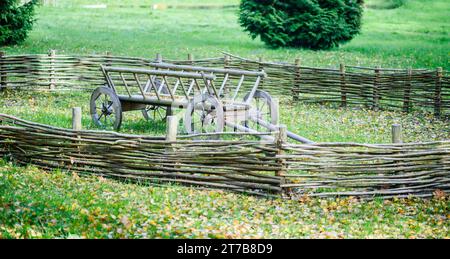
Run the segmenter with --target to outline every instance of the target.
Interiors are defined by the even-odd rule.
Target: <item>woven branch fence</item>
[[[112,132],[63,129],[26,121],[9,115],[0,114],[0,155],[7,157],[19,164],[33,164],[45,170],[60,169],[134,181],[148,181],[154,183],[171,182],[205,188],[216,188],[267,196],[281,196],[295,199],[306,195],[321,197],[356,196],[364,199],[414,196],[430,198],[437,189],[450,193],[450,141],[426,143],[373,145],[346,143],[325,143],[306,145],[289,144],[278,136],[275,142],[247,140],[200,140],[185,136],[175,141],[167,141],[165,137],[129,135]],[[279,131],[274,135],[282,136]]]
[[[228,54],[219,58],[176,60],[163,59],[163,61],[178,64],[189,64],[202,66],[262,70],[268,74],[261,87],[273,95],[284,96],[293,96],[295,101],[312,102],[332,102],[344,107],[351,105],[361,105],[375,110],[382,109],[397,110],[408,112],[415,110],[430,112],[439,117],[446,118],[450,117],[450,78],[447,71],[438,68],[433,70],[425,69],[393,69],[371,68],[340,65],[335,68],[315,68],[301,66],[299,59],[294,63],[278,63],[249,60]],[[53,50],[47,55],[20,55],[10,56],[0,53],[0,88],[8,88],[34,90],[66,90],[81,89],[92,90],[96,87],[105,84],[104,80],[99,69],[100,64],[116,66],[139,67],[146,67],[149,63],[158,60],[133,57],[120,57],[108,55],[75,56],[57,55]]]

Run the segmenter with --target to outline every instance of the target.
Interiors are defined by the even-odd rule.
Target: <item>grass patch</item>
[[[58,0],[55,6],[59,7],[76,6],[104,4],[110,6],[115,6],[122,5],[120,6],[141,7],[150,7],[153,5],[159,5],[184,6],[212,5],[238,5],[240,1],[238,0],[219,0],[221,1],[213,0],[203,0],[200,2],[196,0],[134,0],[121,1],[115,0],[96,0],[93,4],[93,1],[89,0]]]
[[[445,0],[412,0],[397,9],[365,9],[361,34],[349,43],[329,51],[316,51],[289,48],[271,49],[265,46],[259,39],[253,40],[242,30],[237,21],[237,9],[188,10],[178,9],[154,10],[147,8],[123,8],[89,9],[77,7],[42,7],[37,10],[37,23],[27,40],[21,45],[3,48],[8,54],[33,53],[45,53],[50,49],[56,49],[59,54],[87,54],[111,52],[116,55],[154,57],[155,53],[160,53],[169,58],[186,58],[188,53],[193,53],[197,57],[206,57],[219,56],[221,51],[226,51],[250,58],[261,56],[266,60],[277,60],[293,62],[295,58],[300,58],[304,66],[315,66],[336,67],[340,63],[352,65],[392,67],[434,68],[440,66],[448,70],[450,66],[448,56],[450,16],[448,14],[449,3]],[[226,4],[233,1],[213,1]],[[172,3],[169,1],[157,1],[161,3]],[[104,1],[118,3],[120,1]]]
[[[288,126],[288,129],[298,134],[306,137],[317,142],[346,142],[369,143],[391,143],[391,128],[392,124],[401,124],[403,128],[403,138],[404,142],[423,142],[439,140],[447,140],[450,135],[450,126],[448,121],[442,121],[435,118],[430,114],[416,113],[405,114],[400,112],[388,111],[375,111],[361,107],[356,107],[344,109],[335,105],[307,104],[284,102],[281,106],[281,121]]]
[[[431,199],[396,199],[392,201],[377,200],[368,202],[362,202],[352,198],[344,199],[305,199],[300,202],[278,199],[267,199],[218,191],[204,191],[178,186],[169,188],[151,187],[135,184],[125,184],[97,177],[80,177],[75,174],[68,174],[60,172],[49,173],[32,167],[16,167],[0,161],[0,238],[449,238],[450,206],[448,198],[438,197]]]
[[[370,0],[368,1],[367,2],[366,7],[374,9],[395,9],[400,7],[404,5],[407,1],[405,0]]]
[[[399,112],[381,111],[373,111],[358,107],[351,109],[342,109],[332,105],[327,105],[292,103],[287,100],[282,99],[280,113],[281,123],[286,124],[288,129],[314,141],[321,142],[348,142],[371,143],[391,143],[391,124],[400,123],[403,127],[404,142],[422,142],[448,139],[450,132],[450,126],[447,122],[436,119],[431,115],[417,113],[405,114]],[[1,112],[32,121],[65,128],[71,128],[71,107],[81,107],[83,114],[82,124],[84,129],[98,129],[92,122],[89,112],[89,106],[90,92],[56,93],[33,93],[9,91],[0,94],[0,102]],[[151,122],[145,121],[140,111],[123,113],[123,121],[121,132],[133,134],[165,135],[165,122]],[[179,127],[179,132],[184,133],[184,127],[181,120]]]

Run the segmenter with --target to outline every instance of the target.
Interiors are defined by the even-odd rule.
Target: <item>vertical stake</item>
[[[402,126],[399,124],[393,124],[392,127],[392,143],[403,143],[402,136]]]
[[[178,120],[177,116],[167,116],[166,122],[166,141],[176,141],[177,137],[178,124]]]
[[[6,52],[0,51],[0,91],[2,91],[6,89],[7,85],[7,77],[6,66],[3,64],[7,62],[4,61],[5,53]]]
[[[295,72],[294,85],[293,100],[295,101],[299,101],[300,87],[301,72],[300,67],[301,61],[298,57],[296,60],[295,58]]]
[[[410,66],[407,71],[407,80],[405,80],[405,88],[403,106],[403,112],[408,113],[411,111],[411,101],[412,75],[412,69]]]
[[[438,67],[436,71],[436,82],[435,87],[434,106],[434,114],[436,117],[440,117],[441,115],[442,95],[441,90],[442,92],[442,83],[443,71],[442,67]]]
[[[259,57],[258,60],[259,61],[258,68],[259,71],[264,71],[264,63],[263,65],[264,60],[263,57]],[[262,89],[260,90],[264,89],[264,77],[261,77],[260,86],[259,84],[259,89]]]
[[[277,126],[278,133],[276,136],[275,140],[275,144],[277,147],[277,154],[275,155],[279,156],[284,154],[283,148],[283,144],[287,142],[287,129],[286,125],[282,124],[282,125]],[[277,162],[280,167],[280,170],[275,171],[275,176],[281,177],[280,178],[280,185],[282,194],[286,193],[282,186],[286,181],[285,177],[286,169],[286,163],[285,159],[277,159]],[[286,191],[288,191],[287,188]]]
[[[193,63],[194,57],[190,52],[188,55],[188,60],[190,65],[193,65],[194,61]]]
[[[277,125],[278,126],[280,122],[280,113],[279,98],[272,98],[273,104],[273,108],[275,111],[276,116],[277,120],[276,119],[275,125]],[[287,141],[287,136],[286,139]]]
[[[229,68],[230,57],[229,56],[225,54],[224,57],[224,68],[227,69]]]
[[[50,58],[50,81],[49,88],[50,90],[54,90],[55,88],[55,59],[54,59],[56,55],[56,51],[54,50],[50,50],[48,55]]]
[[[105,62],[107,66],[111,66],[112,61],[111,60],[111,53],[112,52],[108,51],[106,53],[106,62]]]
[[[157,53],[156,58],[156,62],[161,63],[163,60],[162,55],[159,53]]]
[[[225,54],[224,57],[224,69],[228,69],[230,64],[230,56],[229,56]],[[225,86],[224,86],[222,94],[225,95],[229,94],[230,90],[228,87],[228,82],[229,81],[225,82]]]
[[[346,74],[346,69],[345,65],[341,63],[339,67],[340,67],[340,72],[341,78],[340,76],[341,94],[341,106],[344,108],[348,107],[347,106],[347,99],[346,82],[346,77],[345,72]]]
[[[379,109],[379,90],[380,79],[381,67],[379,66],[378,65],[375,69],[375,78],[373,92],[373,103],[372,108],[374,111],[378,111]]]
[[[259,57],[258,60],[258,69],[259,71],[263,71],[264,69],[264,63],[263,65],[264,60],[263,57]]]
[[[178,117],[176,116],[167,116],[166,123],[166,141],[171,142],[175,142],[177,138],[178,121]],[[173,152],[174,150],[173,144],[169,143],[171,144],[167,144],[166,152]],[[177,166],[167,166],[170,168],[177,168]],[[175,161],[174,164],[177,164]],[[171,172],[170,170],[167,172]]]
[[[72,110],[72,129],[76,131],[81,131],[82,129],[82,117],[81,108],[79,107],[73,107]],[[81,152],[80,147],[81,142],[77,141],[73,142],[76,143],[76,148],[79,154]],[[81,136],[79,135],[76,136],[78,137],[76,138],[81,139]]]
[[[78,131],[82,130],[82,117],[81,108],[79,107],[73,107],[72,110],[72,129]]]

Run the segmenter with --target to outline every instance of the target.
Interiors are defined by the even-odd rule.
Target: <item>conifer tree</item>
[[[32,0],[27,2],[23,4],[18,0],[0,0],[0,46],[17,44],[23,42],[26,38],[29,32],[32,28],[34,21],[34,7],[38,4],[38,0]]]
[[[254,39],[259,36],[263,42],[272,47],[294,47],[314,49],[329,49],[349,41],[359,32],[361,25],[361,20],[363,9],[363,0],[242,0],[240,6],[240,11],[239,22],[250,35]]]

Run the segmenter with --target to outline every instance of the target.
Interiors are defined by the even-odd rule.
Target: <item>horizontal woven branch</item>
[[[294,96],[294,100],[306,102],[328,102],[337,103],[344,107],[348,105],[361,105],[375,110],[379,109],[400,110],[406,112],[420,110],[433,113],[438,117],[450,117],[450,78],[447,71],[422,69],[394,69],[372,68],[341,65],[339,69],[306,67],[299,64],[254,61],[228,54],[224,57],[195,60],[162,60],[174,64],[232,68],[251,70],[264,70],[269,76],[262,81],[261,89],[266,90],[272,95],[285,96]],[[92,91],[94,88],[105,84],[99,68],[101,64],[113,66],[136,67],[146,67],[158,60],[135,57],[120,57],[108,55],[94,55],[78,56],[56,55],[52,51],[50,55],[37,54],[33,55],[0,56],[0,87],[7,88],[35,90],[66,90],[79,89]],[[252,86],[244,84],[243,88],[248,89]]]
[[[153,183],[172,182],[204,188],[215,188],[268,196],[284,194],[294,199],[305,195],[322,197],[353,196],[369,199],[376,197],[388,198],[409,196],[428,197],[437,189],[450,193],[450,141],[422,143],[396,144],[321,143],[297,145],[285,143],[244,140],[207,140],[185,139],[174,141],[166,141],[164,137],[122,134],[113,132],[85,130],[81,131],[59,128],[27,121],[8,115],[0,114],[0,155],[7,157],[20,164],[32,164],[45,170],[62,169],[85,174],[91,174],[134,181],[149,181]]]

